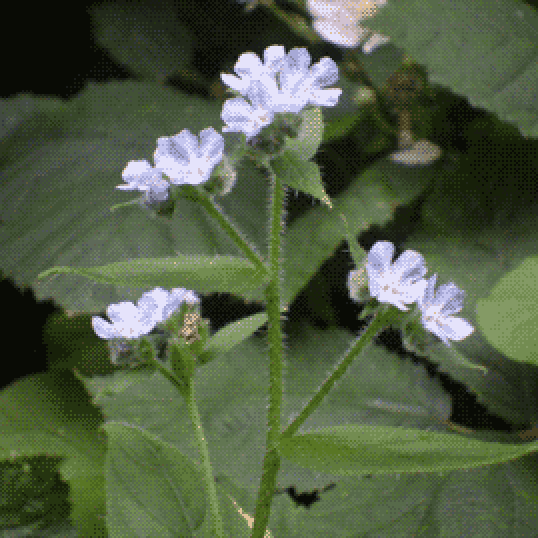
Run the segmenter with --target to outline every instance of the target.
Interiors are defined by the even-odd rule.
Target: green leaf
[[[266,312],[262,312],[236,321],[225,326],[214,334],[207,343],[204,353],[200,359],[204,362],[203,358],[206,354],[215,355],[229,351],[237,345],[248,338],[268,320]]]
[[[82,268],[74,267],[56,267],[45,271],[39,275],[38,279],[60,274],[72,274],[84,276],[97,282],[153,288],[159,286],[167,288],[184,287],[202,292],[230,292],[235,293],[246,290],[256,289],[265,282],[265,273],[256,269],[249,261],[233,257],[187,256],[180,255],[172,258],[159,258],[141,259],[125,262],[119,262],[99,267]]]
[[[70,503],[68,498],[69,486],[62,478],[58,469],[63,458],[53,456],[37,455],[38,456],[16,458],[0,462],[0,482],[2,486],[0,497],[0,535],[3,529],[23,526],[37,523],[39,529],[68,520],[70,509]]]
[[[317,164],[313,162],[303,160],[297,152],[287,150],[271,161],[271,166],[275,174],[288,186],[308,194],[320,200],[331,207],[331,202],[323,187],[320,170]]]
[[[478,300],[476,306],[477,318],[480,328],[488,340],[500,351],[512,359],[533,364],[538,366],[538,304],[536,300],[538,296],[538,257],[526,258],[516,269],[509,272],[498,281],[487,298]]]
[[[106,2],[92,7],[90,11],[97,43],[109,52],[114,59],[128,68],[136,75],[157,80],[162,80],[171,75],[190,62],[192,54],[192,35],[188,28],[179,21],[172,2],[160,0],[152,3],[149,10],[147,2]]]
[[[102,421],[102,415],[89,401],[87,394],[71,372],[62,370],[30,376],[15,382],[0,392],[0,458],[3,459],[41,455],[57,456],[63,458],[59,471],[70,488],[69,498],[72,505],[71,519],[82,536],[103,536],[105,532],[103,517],[105,513],[105,499],[103,471],[105,447],[102,437],[98,435],[97,427]]]
[[[187,255],[238,255],[237,247],[196,202],[182,199],[172,219],[151,218],[148,212],[134,205],[112,213],[110,207],[135,196],[114,188],[122,182],[122,171],[130,160],[151,159],[159,136],[172,136],[186,127],[196,134],[211,125],[218,126],[222,104],[190,95],[153,83],[123,81],[104,84],[91,83],[75,97],[67,102],[43,97],[18,96],[0,101],[0,114],[8,119],[0,146],[0,219],[4,222],[0,229],[0,269],[19,286],[31,286],[38,300],[52,297],[63,308],[77,312],[101,312],[111,303],[137,300],[146,289],[95,283],[81,276],[69,275],[64,278],[35,282],[38,273],[55,266],[88,267],[135,259],[173,256],[179,253]],[[237,225],[262,256],[266,255],[267,183],[253,163],[248,161],[237,167],[238,179],[231,193],[219,200],[221,208]]]
[[[108,397],[122,392],[133,384],[145,381],[155,374],[155,368],[148,365],[143,364],[124,370],[118,370],[112,375],[96,375],[90,376],[82,374],[76,370],[73,370],[74,375],[87,387],[88,391],[94,395],[92,400],[94,404],[99,404],[104,397]]]
[[[255,499],[253,494],[238,486],[228,477],[224,475],[219,475],[216,479],[216,487],[220,510],[223,521],[224,531],[226,537],[241,538],[248,538],[251,536]],[[206,517],[201,528],[195,534],[196,538],[214,538],[212,532],[211,521],[209,517]]]
[[[185,456],[176,448],[143,430],[133,425],[109,422],[102,427],[107,432],[108,444],[105,468],[107,503],[107,527],[111,538],[133,536],[185,537],[194,536],[194,531],[200,527],[204,519],[206,510],[205,489],[202,476],[196,463]]]
[[[343,213],[341,216],[345,232],[350,254],[354,263],[355,269],[359,269],[366,262],[367,258],[367,254],[364,250],[358,243],[355,239],[348,226],[347,221]]]
[[[405,243],[405,247],[419,251],[424,257],[430,274],[438,273],[438,284],[452,282],[465,291],[464,309],[457,315],[466,319],[476,327],[473,334],[448,348],[441,343],[426,350],[425,355],[451,377],[465,384],[489,410],[513,424],[526,425],[538,422],[538,410],[533,403],[538,390],[538,379],[535,373],[535,366],[525,362],[512,361],[492,345],[482,332],[477,320],[477,301],[488,297],[501,278],[530,256],[538,257],[538,212],[535,204],[527,208],[521,207],[513,212],[509,208],[508,216],[501,207],[493,215],[496,222],[482,227],[478,234],[470,228],[462,238],[457,235],[443,237],[436,233],[415,232]],[[453,349],[460,351],[467,358],[487,369],[487,374],[475,369],[471,370],[458,364],[458,353],[452,354]],[[510,197],[503,192],[489,199],[489,206],[497,207],[505,196],[506,204],[510,208],[517,193],[513,192]]]
[[[535,9],[519,0],[475,0],[471,2],[464,0],[429,0],[396,0],[389,3],[368,21],[368,27],[389,36],[396,45],[400,46],[418,62],[428,68],[431,82],[450,87],[455,93],[467,97],[472,105],[493,112],[503,120],[516,124],[524,136],[538,137],[538,101],[535,96],[538,83],[538,15]]]
[[[308,510],[304,509],[292,523],[302,531],[297,536],[342,538],[357,537],[416,537],[424,538],[476,536],[482,538],[501,538],[505,537],[524,538],[538,536],[538,518],[536,512],[536,499],[537,485],[534,475],[537,459],[532,456],[525,456],[515,461],[471,469],[441,473],[388,474],[340,477],[335,487],[326,492],[320,492],[321,502],[314,503]]]
[[[313,108],[305,108],[301,113],[302,121],[297,138],[288,138],[286,142],[286,150],[296,153],[300,159],[307,161],[313,158],[322,142],[324,126],[321,109],[318,106]]]
[[[295,220],[287,230],[283,248],[284,252],[284,261],[283,266],[286,277],[282,283],[282,304],[289,304],[312,278],[324,261],[332,256],[342,241],[346,239],[346,232],[342,222],[342,214],[346,218],[351,233],[358,235],[367,230],[374,224],[383,225],[392,218],[397,207],[409,203],[422,193],[434,179],[437,173],[434,167],[425,167],[418,169],[403,167],[386,159],[381,159],[364,171],[337,197],[332,200],[333,210],[328,211],[326,207],[315,207]],[[259,290],[254,293],[246,293],[246,297],[251,300],[264,300]]]
[[[458,435],[382,426],[356,425],[346,425],[316,429],[281,440],[279,446],[279,451],[283,457],[302,466],[321,471],[344,475],[362,475],[366,474],[444,471],[470,468],[507,461],[537,451],[538,441],[522,445],[516,445],[479,441]]]

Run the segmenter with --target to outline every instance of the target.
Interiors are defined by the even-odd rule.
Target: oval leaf
[[[482,331],[486,337],[498,350],[514,360],[532,363],[538,366],[538,356],[536,352],[538,345],[538,305],[536,301],[538,290],[538,256],[525,259],[515,270],[509,272],[499,280],[488,297],[477,301],[476,309],[478,322]]]
[[[224,292],[235,293],[246,290],[256,289],[265,282],[265,274],[254,267],[249,261],[229,256],[216,257],[206,256],[181,256],[166,258],[153,258],[133,260],[125,262],[119,262],[97,267],[82,268],[74,267],[56,267],[45,271],[38,275],[38,279],[57,274],[73,274],[87,277],[97,282],[144,287],[154,287],[161,286],[165,288],[185,287],[202,293],[209,292]]]
[[[313,158],[322,142],[323,134],[323,122],[321,110],[319,107],[304,109],[301,113],[302,121],[297,138],[288,138],[286,142],[286,149],[296,153],[303,160],[307,161]]]
[[[240,343],[249,337],[267,321],[267,314],[263,312],[236,321],[225,326],[213,335],[207,343],[204,353],[215,354],[227,352]]]
[[[387,473],[437,472],[470,468],[507,461],[535,451],[538,446],[538,442],[521,445],[516,445],[477,441],[463,436],[412,429],[399,429],[383,426],[346,425],[322,428],[281,440],[279,451],[283,457],[299,465],[319,471],[330,472],[340,475],[357,475]]]
[[[195,462],[184,455],[176,448],[132,425],[110,422],[102,426],[108,435],[108,447],[105,466],[107,505],[107,528],[112,538],[130,536],[191,537],[204,521],[206,509],[205,490],[201,474]]]
[[[332,205],[328,196],[323,187],[320,171],[318,165],[313,162],[302,160],[296,152],[288,150],[271,161],[271,165],[274,172],[285,184],[293,188],[308,194],[320,200],[332,208]]]

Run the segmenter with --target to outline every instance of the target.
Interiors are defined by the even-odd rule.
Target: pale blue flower
[[[226,100],[223,106],[221,117],[223,121],[227,124],[222,130],[224,132],[243,132],[246,136],[248,140],[257,135],[261,130],[272,122],[274,117],[273,108],[273,96],[268,89],[260,80],[252,81],[247,94],[250,103],[243,98],[234,98]]]
[[[199,139],[187,129],[172,137],[160,137],[157,141],[157,149],[154,154],[156,166],[166,174],[174,184],[179,185],[185,184],[198,185],[208,180],[214,167],[222,160],[224,148],[224,139],[214,128],[210,127],[199,132]]]
[[[437,293],[435,293],[435,287],[437,276],[435,273],[426,283],[422,284],[423,293],[417,301],[422,314],[422,325],[429,331],[436,335],[448,346],[450,346],[450,340],[454,341],[458,341],[462,340],[474,332],[474,327],[463,318],[451,316],[462,311],[465,292],[453,283],[444,284],[438,288]]]
[[[151,291],[144,293],[135,305],[131,302],[122,302],[109,305],[106,312],[111,323],[100,317],[92,316],[92,325],[95,332],[101,339],[135,339],[148,334],[154,329],[157,324],[167,320],[181,305],[185,301],[189,303],[198,303],[199,299],[194,292],[181,288],[176,288],[169,292],[163,288],[157,287]]]
[[[198,296],[192,291],[184,288],[174,288],[170,293],[166,305],[162,311],[162,317],[161,322],[166,320],[180,307],[183,302],[193,305],[194,304],[199,304],[200,300]]]
[[[332,88],[324,89],[325,86],[329,86],[337,82],[339,76],[337,64],[332,59],[325,57],[310,67],[311,58],[306,48],[294,48],[287,55],[279,76],[280,88],[278,94],[277,104],[274,110],[278,112],[289,112],[298,113],[308,104],[319,106],[335,106],[342,92],[341,88]]]
[[[404,305],[416,302],[423,289],[423,278],[427,271],[423,258],[418,252],[411,250],[404,251],[395,262],[391,264],[395,249],[392,243],[385,241],[377,241],[369,252],[366,267],[368,275],[368,282],[370,295],[382,303],[389,303],[404,311],[409,309]]]
[[[169,183],[162,178],[162,172],[151,166],[147,160],[135,160],[128,163],[122,174],[122,178],[128,185],[120,185],[116,186],[117,189],[129,191],[136,190],[145,192],[148,202],[162,202],[166,200],[168,196]]]
[[[158,322],[162,321],[162,312],[168,301],[168,292],[161,288],[155,288],[154,290],[144,293],[135,306],[132,302],[122,302],[109,305],[106,312],[108,317],[113,323],[108,322],[100,317],[92,316],[92,324],[94,330],[99,337],[107,340],[115,338],[136,339],[151,332]]]
[[[258,55],[251,53],[245,53],[240,55],[234,67],[234,71],[238,76],[222,73],[221,78],[224,84],[246,96],[251,83],[256,80],[262,81],[266,84],[274,84],[276,75],[279,70],[286,55],[284,46],[274,45],[266,48],[263,55],[263,64]]]
[[[264,50],[264,63],[253,52],[241,55],[234,69],[238,76],[226,74],[221,75],[223,82],[246,97],[252,103],[252,108],[246,107],[243,101],[234,101],[233,106],[225,103],[227,117],[233,115],[237,109],[241,111],[237,115],[241,120],[231,119],[233,123],[243,125],[242,127],[235,125],[225,130],[239,131],[247,133],[248,139],[252,137],[272,120],[274,113],[299,113],[306,105],[327,106],[336,106],[342,90],[338,88],[324,88],[338,81],[338,68],[336,63],[327,56],[310,67],[311,57],[306,48],[294,48],[287,55],[283,46],[272,45]]]

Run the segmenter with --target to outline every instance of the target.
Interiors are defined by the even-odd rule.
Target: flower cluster
[[[136,190],[143,191],[146,196],[146,202],[150,205],[165,201],[168,197],[168,189],[170,184],[179,185],[187,184],[198,185],[207,181],[213,170],[222,161],[224,148],[224,138],[214,129],[210,127],[201,131],[198,138],[186,129],[171,137],[160,137],[157,141],[157,148],[154,154],[155,168],[146,160],[130,161],[121,176],[127,184],[115,187],[122,190]],[[169,181],[163,180],[163,174],[168,175]]]
[[[224,104],[221,117],[226,124],[222,132],[243,132],[248,141],[273,122],[276,113],[289,113],[298,114],[306,105],[335,106],[342,91],[339,87],[324,89],[338,81],[338,67],[332,59],[325,57],[310,67],[311,57],[306,48],[295,48],[286,54],[284,47],[274,45],[265,49],[262,61],[255,53],[245,53],[240,56],[234,67],[236,75],[222,74],[221,79],[228,87],[244,96],[228,99]]]
[[[326,57],[310,67],[311,57],[305,48],[295,48],[286,54],[283,46],[274,45],[265,49],[263,63],[255,53],[245,53],[240,56],[234,68],[236,75],[221,74],[223,82],[242,96],[226,100],[223,106],[221,117],[226,124],[222,129],[223,132],[243,132],[249,141],[264,128],[272,123],[276,114],[298,114],[306,105],[335,106],[342,90],[338,88],[323,89],[338,80],[338,67],[334,61]],[[144,203],[151,208],[168,200],[170,185],[198,185],[205,183],[209,193],[222,195],[228,193],[235,180],[235,174],[229,163],[216,169],[224,159],[224,137],[212,127],[208,127],[195,136],[187,128],[172,137],[159,137],[154,155],[155,167],[146,160],[130,161],[121,175],[126,184],[116,186],[121,190],[137,190],[145,193]],[[216,176],[213,187],[207,183],[212,174]]]
[[[285,115],[298,114],[306,105],[335,106],[342,90],[338,88],[324,89],[338,80],[338,67],[334,61],[326,57],[310,67],[311,57],[305,48],[295,48],[286,54],[283,46],[274,45],[265,49],[263,63],[255,53],[245,53],[240,56],[234,68],[236,75],[221,74],[223,82],[239,94],[248,98],[250,102],[241,97],[229,99],[224,103],[221,117],[226,124],[222,132],[243,132],[249,140],[272,122],[276,114],[282,114],[277,125],[292,133],[295,124]],[[170,185],[203,185],[207,193],[223,195],[230,191],[236,177],[234,165],[224,153],[224,137],[212,127],[208,127],[195,136],[187,128],[172,137],[158,137],[153,166],[146,160],[129,161],[121,176],[126,184],[115,187],[127,191],[137,190],[145,193],[144,204],[150,207],[159,206],[163,210],[165,201],[173,207],[175,200],[169,200]],[[107,314],[112,323],[98,317],[92,317],[93,328],[99,337],[116,342],[137,339],[151,332],[157,324],[167,320],[183,301],[198,302],[196,295],[180,287],[168,292],[160,287],[141,296],[136,306],[131,301],[108,305]]]
[[[322,38],[331,43],[344,47],[355,47],[363,40],[362,51],[368,55],[377,47],[388,42],[389,38],[380,34],[373,34],[367,29],[358,24],[359,21],[374,15],[378,7],[385,4],[387,0],[308,0],[307,7],[310,14],[314,17],[313,28]]]
[[[410,309],[405,305],[416,303],[420,309],[422,326],[440,338],[446,345],[450,345],[450,340],[457,341],[463,340],[474,331],[474,327],[464,319],[452,316],[463,309],[464,292],[453,283],[442,285],[435,293],[436,273],[429,280],[423,279],[427,272],[423,256],[412,250],[406,250],[392,264],[395,248],[391,242],[379,241],[374,244],[369,253],[366,265],[369,293],[381,303],[390,304],[405,312]],[[351,271],[348,278],[348,287],[353,298],[357,298],[357,291],[353,285],[360,270]]]
[[[163,288],[157,287],[151,291],[144,293],[135,306],[132,302],[123,302],[109,305],[106,313],[112,323],[108,322],[99,316],[92,316],[92,325],[95,332],[100,338],[108,340],[119,339],[133,340],[148,334],[155,328],[157,324],[165,321],[185,302],[192,304],[199,303],[199,298],[194,292],[181,288],[176,288],[169,292]]]

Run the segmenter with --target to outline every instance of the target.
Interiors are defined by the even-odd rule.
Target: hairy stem
[[[269,518],[272,500],[275,488],[276,476],[280,466],[280,458],[276,450],[277,445],[280,438],[282,397],[283,393],[283,369],[282,365],[283,357],[282,332],[280,314],[280,274],[282,242],[283,214],[283,207],[285,196],[285,190],[280,179],[275,175],[267,164],[272,186],[271,199],[272,203],[271,212],[271,221],[269,243],[269,259],[270,281],[265,291],[269,324],[268,328],[270,371],[268,426],[266,445],[266,453],[264,458],[261,481],[255,511],[255,520],[251,538],[263,538]]]

